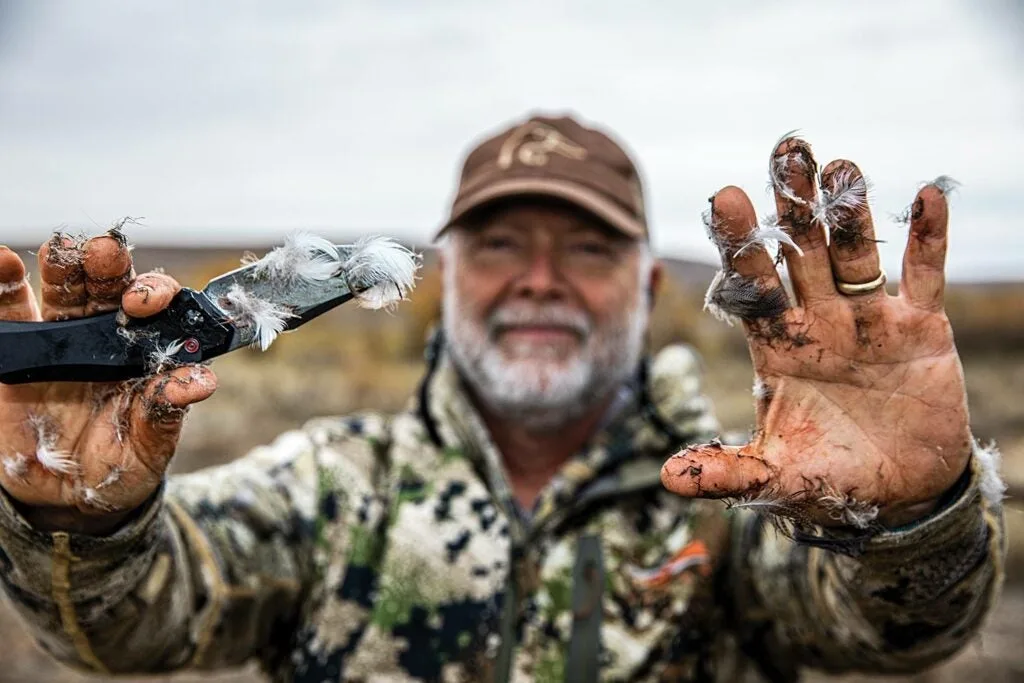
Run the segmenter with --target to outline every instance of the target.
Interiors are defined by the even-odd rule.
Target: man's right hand
[[[206,399],[216,390],[216,377],[206,366],[184,366],[135,381],[116,383],[42,383],[0,386],[0,485],[15,501],[21,513],[37,528],[99,534],[110,532],[157,490],[177,443],[187,406]],[[130,317],[148,317],[164,309],[181,287],[172,277],[155,272],[135,278],[130,252],[122,239],[110,233],[80,243],[59,233],[37,252],[42,292],[41,310],[29,285],[24,264],[14,251],[0,245],[0,320],[61,320],[91,316],[120,308]]]

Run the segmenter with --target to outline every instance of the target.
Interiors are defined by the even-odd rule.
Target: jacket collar
[[[630,382],[621,388],[602,426],[586,447],[569,460],[542,491],[533,510],[526,514],[518,508],[507,479],[501,456],[450,357],[439,343],[421,394],[423,416],[444,449],[467,458],[487,484],[498,503],[513,522],[513,535],[523,537],[565,516],[595,496],[615,495],[633,488],[658,485],[661,465],[667,456],[690,441],[707,439],[717,434],[719,427],[699,389],[698,361],[694,353],[685,346],[669,346],[654,357],[645,357]]]

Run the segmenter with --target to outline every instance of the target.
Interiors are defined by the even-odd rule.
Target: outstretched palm
[[[831,162],[819,176],[808,145],[791,137],[776,146],[771,169],[779,215],[779,229],[755,231],[755,213],[747,196],[736,187],[725,188],[713,198],[708,229],[722,252],[724,270],[708,294],[711,310],[743,320],[756,375],[755,386],[757,427],[753,440],[741,449],[713,444],[691,447],[671,458],[662,470],[665,486],[683,496],[755,498],[778,502],[807,520],[826,525],[898,524],[925,515],[962,474],[971,453],[964,379],[950,327],[942,307],[947,217],[944,181],[924,187],[913,202],[899,295],[891,297],[882,286],[851,289],[843,284],[878,282],[881,270],[861,172],[849,161]],[[797,301],[790,302],[772,259],[757,239],[779,237]]]

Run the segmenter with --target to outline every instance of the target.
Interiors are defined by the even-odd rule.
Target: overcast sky
[[[369,0],[348,2],[71,0],[0,0],[0,242],[36,244],[57,226],[96,228],[128,214],[146,219],[132,234],[136,244],[266,244],[299,227],[339,240],[374,231],[424,243],[445,213],[462,156],[470,142],[531,110],[572,111],[613,131],[636,154],[644,168],[656,245],[662,254],[712,260],[699,218],[709,195],[727,183],[745,187],[761,213],[770,209],[765,166],[774,141],[787,130],[801,129],[823,163],[838,156],[854,159],[870,177],[885,266],[898,275],[904,231],[888,219],[910,202],[920,182],[947,173],[964,184],[953,198],[949,273],[957,280],[1024,277],[1024,35],[1019,4],[1004,0],[920,0],[828,3],[815,0],[784,2],[598,1]]]

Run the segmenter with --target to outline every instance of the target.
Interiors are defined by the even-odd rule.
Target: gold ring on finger
[[[850,283],[842,281],[837,278],[836,283],[837,287],[842,293],[850,295],[863,294],[874,291],[884,286],[887,281],[887,276],[884,269],[880,269],[880,274],[874,279],[868,282],[862,283]]]

